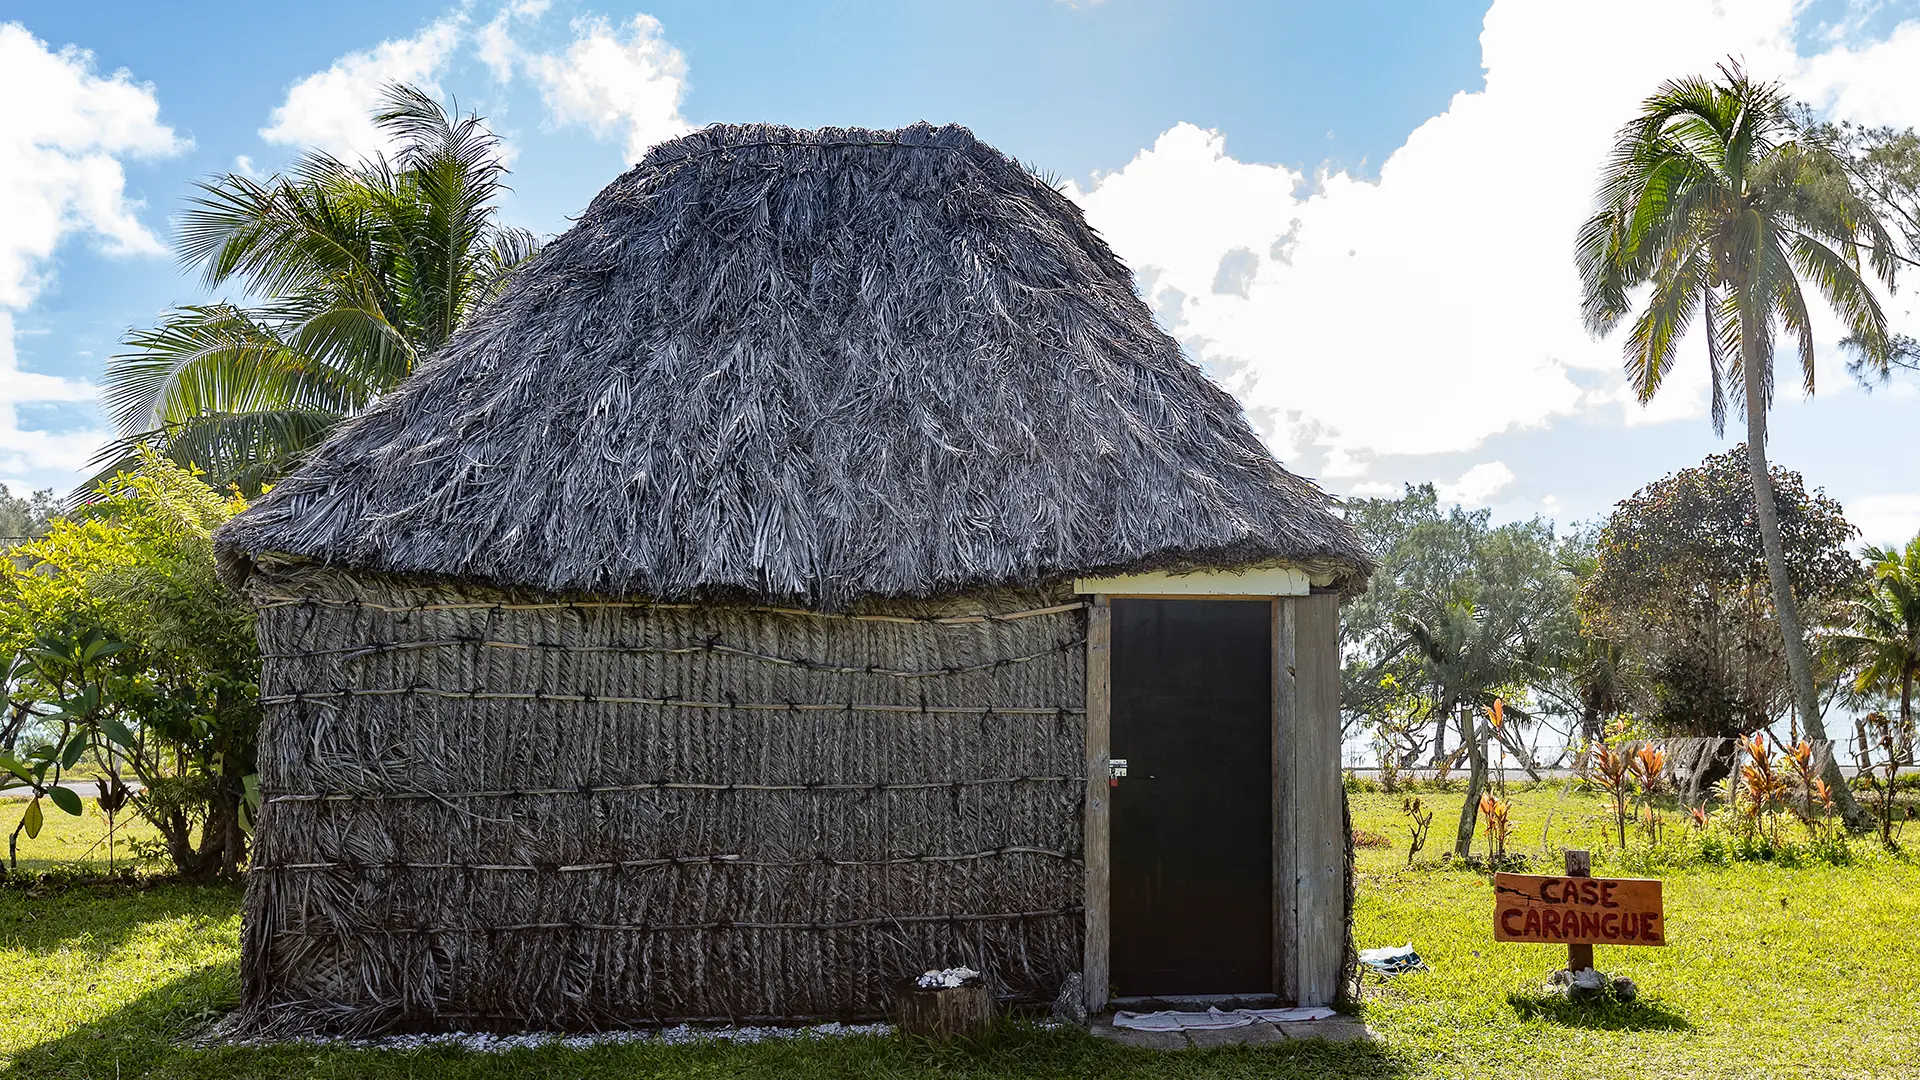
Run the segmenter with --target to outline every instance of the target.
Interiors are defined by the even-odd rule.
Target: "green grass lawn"
[[[28,840],[23,832],[18,839],[19,870],[27,873],[57,869],[104,875],[111,868],[153,866],[151,860],[142,860],[138,849],[143,845],[150,849],[159,842],[159,833],[129,807],[117,815],[110,844],[107,819],[93,798],[82,801],[82,816],[70,816],[43,799],[43,826],[37,839]],[[11,835],[28,803],[24,799],[0,798],[0,837]],[[0,845],[0,857],[5,855],[5,847]]]
[[[1492,943],[1489,886],[1480,874],[1422,866],[1408,871],[1398,796],[1355,795],[1355,824],[1391,837],[1394,847],[1361,851],[1357,933],[1361,947],[1414,942],[1435,970],[1369,986],[1361,1010],[1381,1041],[1369,1046],[1313,1044],[1165,1054],[1096,1042],[1078,1032],[1012,1027],[990,1049],[939,1049],[876,1037],[747,1045],[553,1047],[494,1055],[454,1050],[372,1051],[306,1046],[194,1049],[184,1043],[235,1002],[238,890],[181,886],[0,892],[0,1075],[76,1077],[506,1077],[543,1073],[571,1077],[1318,1077],[1912,1077],[1920,1070],[1920,863],[1865,854],[1855,865],[1699,867],[1664,874],[1670,948],[1598,950],[1601,967],[1634,977],[1643,991],[1640,1003],[1587,1009],[1563,1005],[1540,991],[1545,974],[1564,959],[1564,948]],[[1598,873],[1610,869],[1599,839],[1610,820],[1597,800],[1553,787],[1515,794],[1515,848],[1545,863],[1545,844],[1594,847]],[[85,822],[68,819],[66,839],[50,828],[23,850],[23,860],[67,856]],[[1458,795],[1422,793],[1438,810],[1430,850],[1443,848],[1458,810]]]

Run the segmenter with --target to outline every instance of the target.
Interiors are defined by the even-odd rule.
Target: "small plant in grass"
[[[1913,815],[1910,808],[1904,816],[1895,813],[1895,796],[1899,787],[1902,760],[1911,752],[1911,733],[1883,713],[1874,712],[1857,722],[1854,754],[1858,772],[1874,798],[1874,815],[1882,844],[1890,850],[1896,848],[1906,820]]]
[[[1778,829],[1778,816],[1774,812],[1788,791],[1787,781],[1774,767],[1764,737],[1756,733],[1741,744],[1749,759],[1740,769],[1736,806],[1748,838],[1766,838],[1777,848],[1781,842]]]
[[[1633,788],[1629,773],[1630,763],[1627,756],[1617,753],[1609,746],[1603,743],[1596,747],[1590,760],[1590,781],[1609,797],[1614,812],[1618,844],[1623,850],[1626,846],[1626,824],[1629,817]]]
[[[1510,828],[1510,801],[1489,795],[1483,795],[1479,803],[1479,812],[1485,824],[1490,846],[1490,862],[1496,869],[1506,863],[1506,846]]]
[[[119,812],[129,801],[130,791],[117,775],[110,773],[96,781],[98,806],[107,819],[108,826],[105,839],[107,844],[109,873],[113,869],[115,861],[115,843],[118,824],[116,819]]]
[[[1820,837],[1829,821],[1834,800],[1832,790],[1818,774],[1821,770],[1812,745],[1802,740],[1782,760],[1783,765],[1792,778],[1793,787],[1800,794],[1798,803],[1794,808],[1795,812],[1811,836]]]
[[[1638,789],[1642,802],[1642,822],[1650,842],[1658,844],[1661,822],[1655,811],[1654,799],[1662,787],[1666,760],[1664,752],[1650,744],[1641,747],[1628,761],[1631,778]]]
[[[1391,847],[1391,840],[1383,834],[1372,830],[1357,828],[1352,831],[1352,838],[1354,846],[1359,849],[1385,849]]]
[[[1402,814],[1408,818],[1409,843],[1407,861],[1407,865],[1411,867],[1416,856],[1425,846],[1434,815],[1432,810],[1424,809],[1421,800],[1414,796],[1405,796],[1402,803]]]
[[[1852,850],[1841,830],[1836,827],[1835,814],[1837,809],[1833,791],[1823,778],[1814,777],[1811,785],[1813,805],[1820,809],[1820,823],[1814,830],[1813,845],[1816,853],[1827,861],[1838,865],[1852,861]]]

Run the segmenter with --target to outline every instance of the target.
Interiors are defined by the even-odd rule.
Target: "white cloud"
[[[1904,127],[1916,122],[1914,103],[1920,100],[1920,19],[1898,25],[1886,39],[1853,47],[1842,45],[1804,61],[1789,82],[1800,96],[1838,118],[1869,124],[1894,124]]]
[[[1516,477],[1510,468],[1498,460],[1478,464],[1470,468],[1455,481],[1436,485],[1436,493],[1443,502],[1457,503],[1467,507],[1485,506],[1494,495],[1511,484]]]
[[[22,487],[32,485],[19,477],[80,469],[104,435],[97,431],[53,433],[19,427],[20,404],[89,402],[97,391],[88,381],[19,371],[13,312],[27,308],[50,282],[52,260],[61,245],[74,234],[91,234],[112,255],[163,255],[163,244],[138,218],[145,204],[127,194],[123,162],[156,159],[181,153],[191,144],[159,120],[159,105],[153,86],[136,82],[126,70],[99,76],[91,52],[70,45],[56,51],[16,23],[0,24],[0,472]]]
[[[409,83],[438,98],[442,93],[438,80],[460,42],[464,13],[457,12],[433,22],[411,37],[384,41],[370,49],[349,53],[337,59],[328,69],[304,77],[291,86],[283,103],[274,109],[268,123],[258,134],[270,143],[317,148],[344,159],[365,159],[388,151],[388,142],[370,118],[389,83]]]
[[[481,27],[477,34],[476,55],[488,68],[495,81],[503,83],[511,81],[516,63],[522,58],[523,51],[511,35],[510,26],[515,23],[537,21],[551,6],[550,0],[520,0],[502,6],[493,19]]]
[[[1883,546],[1904,545],[1920,533],[1920,493],[1888,493],[1853,498],[1845,507],[1847,519],[1860,529],[1862,542]]]
[[[1572,246],[1615,131],[1662,80],[1684,73],[1708,72],[1732,54],[1760,77],[1786,77],[1794,91],[1851,118],[1911,124],[1920,90],[1920,21],[1903,25],[1882,43],[1842,44],[1802,59],[1793,46],[1798,0],[1628,0],[1598,7],[1531,0],[1494,0],[1481,34],[1485,89],[1455,95],[1446,110],[1414,130],[1370,182],[1339,171],[1317,175],[1235,159],[1223,133],[1178,123],[1121,169],[1074,193],[1091,221],[1138,272],[1152,306],[1183,345],[1245,403],[1256,422],[1286,415],[1288,424],[1264,424],[1282,456],[1325,458],[1329,475],[1362,475],[1381,456],[1468,452],[1499,432],[1578,414],[1640,424],[1705,417],[1705,370],[1697,341],[1682,343],[1682,360],[1650,407],[1637,405],[1620,374],[1620,337],[1593,342],[1582,328]],[[1836,349],[1822,356],[1823,388],[1844,384]]]
[[[652,144],[684,133],[689,129],[679,110],[686,87],[686,62],[680,51],[665,39],[660,21],[649,15],[637,14],[620,30],[600,16],[581,17],[572,23],[576,38],[562,53],[523,57],[522,62],[538,84],[554,124],[581,124],[597,136],[624,135],[628,161],[638,161]]]
[[[344,158],[367,158],[391,149],[370,117],[388,83],[412,83],[435,97],[443,96],[440,80],[466,44],[498,85],[505,86],[524,74],[538,87],[552,126],[582,126],[598,138],[621,138],[628,156],[635,161],[653,144],[689,130],[679,108],[686,89],[687,64],[683,55],[665,36],[659,20],[642,13],[619,25],[598,14],[572,19],[570,42],[556,52],[529,48],[520,38],[551,9],[551,0],[514,0],[500,5],[486,23],[470,28],[470,0],[412,35],[342,56],[326,69],[295,81],[260,133],[267,142],[318,148]]]
[[[77,403],[94,401],[98,390],[90,381],[19,371],[14,341],[13,313],[0,309],[0,476],[16,493],[46,486],[66,483],[69,475],[82,469],[93,453],[112,436],[102,428],[54,432],[20,428],[17,405],[24,403]]]
[[[56,52],[16,23],[0,24],[0,307],[23,308],[44,284],[45,263],[65,237],[76,232],[92,233],[113,254],[158,254],[162,244],[137,217],[144,204],[127,195],[122,161],[159,158],[178,154],[191,145],[158,120],[159,107],[152,86],[136,83],[124,69],[104,77],[95,74],[92,53],[69,45]]]

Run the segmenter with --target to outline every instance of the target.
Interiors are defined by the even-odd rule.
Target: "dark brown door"
[[[1270,993],[1272,989],[1272,686],[1271,603],[1266,601],[1118,599],[1112,603],[1111,757],[1126,760],[1128,773],[1111,790],[1111,980],[1118,996],[1149,996]]]

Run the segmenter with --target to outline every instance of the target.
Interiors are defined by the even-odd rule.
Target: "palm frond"
[[[1629,381],[1641,403],[1651,400],[1672,367],[1677,347],[1707,295],[1707,259],[1699,252],[1686,253],[1685,261],[1665,269],[1656,277],[1652,294],[1645,308],[1630,330],[1627,345],[1627,366]]]
[[[108,359],[103,399],[111,420],[123,434],[176,424],[198,413],[242,412],[294,402],[341,412],[362,406],[370,395],[366,382],[354,372],[318,361],[289,341],[254,312],[223,304],[188,307],[171,312],[157,327],[131,332],[124,341],[129,350]]]
[[[302,460],[330,434],[346,414],[315,409],[283,408],[241,413],[199,414],[176,424],[122,436],[99,451],[88,465],[93,474],[86,486],[91,490],[118,471],[125,471],[144,452],[153,452],[175,463],[199,469],[213,487],[237,486],[248,498],[257,496],[265,485]]]
[[[1797,232],[1790,237],[1788,256],[1801,277],[1811,281],[1828,303],[1842,318],[1865,363],[1883,368],[1890,364],[1892,342],[1885,313],[1878,299],[1859,272],[1857,262],[1849,259],[1811,235]],[[1808,390],[1812,389],[1811,340],[1808,344]]]
[[[120,438],[102,457],[116,461],[147,446],[200,467],[219,482],[260,483],[311,449],[339,419],[358,411],[403,379],[501,288],[507,277],[539,247],[531,233],[501,227],[494,218],[506,175],[497,140],[479,115],[450,112],[415,87],[387,86],[375,121],[396,145],[391,156],[351,164],[317,151],[302,154],[281,174],[265,180],[230,174],[200,182],[180,219],[175,252],[213,288],[233,284],[264,300],[248,309],[222,303],[183,308],[126,337],[127,351],[108,362],[106,401]]]

